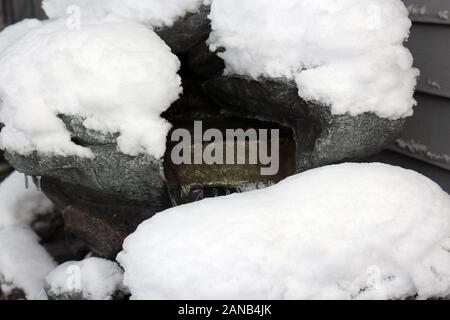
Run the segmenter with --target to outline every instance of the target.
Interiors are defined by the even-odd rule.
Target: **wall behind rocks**
[[[8,25],[22,20],[25,18],[32,18],[36,17],[41,19],[45,19],[45,15],[41,8],[41,0],[0,0],[0,29],[1,29]]]
[[[419,79],[415,97],[418,102],[414,116],[408,119],[403,136],[399,141],[390,148],[394,153],[387,152],[376,159],[416,170],[428,176],[440,184],[446,191],[450,193],[450,40],[450,0],[403,0],[409,11],[413,24],[409,40],[406,44],[413,54],[415,66],[420,69],[421,75]]]

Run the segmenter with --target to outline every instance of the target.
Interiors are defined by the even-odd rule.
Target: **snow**
[[[147,153],[159,158],[164,156],[166,137],[171,125],[160,116],[181,94],[181,78],[177,75],[180,65],[178,58],[171,53],[170,49],[154,32],[135,22],[112,17],[107,17],[100,20],[85,22],[81,28],[69,28],[64,20],[45,22],[31,21],[32,28],[25,34],[27,24],[6,29],[0,36],[0,44],[5,37],[10,45],[0,51],[0,98],[3,102],[0,114],[0,121],[6,124],[0,135],[0,146],[9,151],[24,155],[36,151],[66,156],[93,157],[92,151],[72,142],[70,134],[57,115],[62,114],[83,116],[85,128],[105,133],[120,133],[118,140],[118,151],[131,155]]]
[[[50,273],[46,278],[47,286],[47,290],[51,296],[79,293],[84,299],[91,300],[110,300],[115,293],[122,289],[123,272],[117,263],[99,258],[89,258],[79,262],[68,262],[59,266]]]
[[[51,212],[54,208],[52,203],[46,198],[44,194],[33,189],[25,190],[24,181],[24,176],[17,172],[14,172],[0,184],[0,280],[1,290],[6,293],[15,288],[20,288],[25,292],[27,299],[38,299],[45,298],[45,293],[43,293],[43,288],[45,276],[56,266],[54,261],[40,244],[37,235],[31,230],[29,226],[37,216]]]
[[[14,172],[4,180],[0,185],[0,228],[15,226],[29,226],[37,216],[44,215],[51,212],[54,208],[54,206],[43,193],[38,191],[32,186],[27,190],[25,188],[24,176],[18,172]]]
[[[31,30],[40,26],[41,24],[39,20],[33,19],[26,19],[13,25],[3,30],[0,36],[0,53],[6,50],[6,49],[17,41]]]
[[[56,266],[53,260],[42,246],[38,244],[39,239],[33,231],[25,227],[9,227],[0,229],[0,280],[1,290],[6,293],[15,288],[19,288],[25,291],[27,300],[43,299],[47,298],[43,290],[45,276]]]
[[[118,259],[125,271],[124,282],[131,292],[133,299],[400,299],[418,295],[418,298],[443,297],[450,295],[450,197],[435,183],[416,172],[382,164],[343,164],[312,170],[289,178],[277,185],[263,190],[206,200],[168,210],[159,214],[140,225],[136,232],[127,238]]]
[[[413,58],[407,49],[403,48],[403,41],[408,37],[411,23],[408,17],[408,12],[401,0],[278,0],[213,0],[211,9],[212,31],[209,41],[212,50],[221,47],[226,51],[219,54],[226,62],[226,74],[236,74],[257,77],[282,78],[296,81],[299,89],[299,95],[306,100],[329,105],[334,115],[347,113],[354,115],[371,112],[385,118],[396,119],[412,115],[415,102],[413,95],[418,71],[412,67]]]
[[[208,4],[211,0],[110,0],[43,0],[43,8],[49,18],[67,18],[76,12],[72,9],[76,7],[80,10],[81,19],[97,19],[105,16],[111,14],[139,22],[151,27],[171,26],[177,19],[182,17],[189,12],[196,12],[202,4]]]

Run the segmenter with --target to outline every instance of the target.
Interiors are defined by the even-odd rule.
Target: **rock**
[[[0,182],[7,178],[8,177],[14,169],[12,167],[4,158],[4,153],[1,149],[0,152]]]
[[[23,290],[18,288],[12,288],[5,290],[5,289],[10,286],[8,284],[2,283],[2,279],[0,279],[0,301],[5,300],[25,300],[26,296]]]
[[[93,257],[78,261],[70,261],[60,265],[48,274],[45,280],[44,290],[50,300],[122,300],[127,298],[128,291],[123,284],[123,269],[115,262]]]
[[[290,128],[294,131],[296,147],[296,171],[301,172],[313,168],[336,163],[369,159],[375,155],[400,136],[404,126],[405,120],[398,120],[394,121],[382,118],[370,113],[361,114],[355,117],[347,114],[341,115],[332,115],[329,107],[306,102],[299,97],[296,83],[277,79],[263,79],[255,80],[248,77],[238,76],[224,76],[205,81],[204,88],[206,94],[214,101],[228,111],[241,117],[271,121]]]
[[[183,96],[168,110],[163,115],[173,126],[173,131],[169,133],[164,165],[164,171],[170,196],[173,204],[178,205],[197,201],[205,198],[225,195],[267,187],[295,173],[295,145],[291,129],[287,130],[274,123],[261,121],[256,119],[249,119],[223,112],[222,107],[212,101],[205,95],[199,82],[194,75],[185,74],[183,85],[184,89]],[[175,165],[171,160],[171,150],[178,142],[169,141],[174,129],[185,129],[194,137],[194,121],[202,121],[203,131],[214,128],[219,130],[225,136],[226,129],[268,129],[273,128],[280,129],[280,169],[277,175],[271,176],[264,176],[260,174],[261,165],[205,165]],[[245,142],[245,149],[247,153],[250,145]],[[191,145],[190,151],[193,155],[194,145]],[[210,143],[204,143],[203,148]]]
[[[56,210],[52,213],[47,215],[39,216],[32,222],[31,226],[33,230],[39,237],[42,245],[58,264],[68,261],[84,259],[83,258],[88,254],[90,250],[84,243],[67,232],[64,223],[62,213],[58,210]]]
[[[40,177],[43,190],[63,214],[64,227],[68,233],[81,240],[98,256],[112,259],[120,251],[124,239],[142,222],[157,213],[170,207],[207,198],[266,187],[298,172],[334,163],[369,159],[398,137],[402,131],[404,120],[392,121],[367,113],[355,117],[348,115],[332,115],[329,107],[306,102],[299,97],[296,83],[278,79],[260,79],[256,80],[241,76],[214,76],[223,69],[223,62],[208,50],[203,39],[188,46],[182,43],[191,36],[200,39],[203,27],[194,36],[189,28],[205,18],[207,9],[203,8],[199,13],[186,16],[182,22],[187,24],[186,34],[171,35],[167,30],[167,37],[172,37],[173,46],[186,46],[185,52],[181,56],[184,94],[162,116],[173,124],[173,129],[185,129],[192,134],[194,121],[202,121],[204,130],[217,127],[222,133],[227,129],[280,129],[280,169],[278,174],[269,177],[260,175],[260,166],[244,165],[174,165],[170,159],[171,151],[176,143],[168,141],[166,154],[163,159],[156,159],[150,155],[128,156],[118,151],[116,140],[118,135],[110,134],[106,135],[84,128],[82,117],[60,116],[71,133],[74,142],[91,149],[95,155],[94,159],[48,155],[34,153],[27,156],[5,153],[5,157],[17,170],[30,176]],[[48,244],[46,248],[63,261],[86,253],[84,246],[72,238],[64,247],[61,243],[65,233],[59,228],[58,240]],[[71,251],[69,255],[60,255],[65,250]],[[176,23],[171,30],[182,28]]]
[[[75,301],[92,300],[85,297],[82,292],[77,291],[67,292],[61,294],[57,294],[49,290],[48,292],[46,289],[46,295],[47,293],[48,300],[63,301]],[[111,300],[118,301],[129,300],[129,295],[125,294],[121,292],[117,292],[112,296]]]
[[[154,30],[166,43],[179,58],[182,62],[182,68],[188,67],[193,71],[198,74],[205,77],[210,77],[221,74],[225,66],[224,61],[213,52],[210,51],[206,42],[211,32],[210,20],[208,18],[210,11],[210,5],[202,5],[197,12],[192,13],[188,13],[183,17],[179,19],[170,27],[161,27]]]
[[[30,176],[39,176],[57,179],[66,183],[96,190],[100,190],[106,194],[139,201],[147,201],[148,199],[161,197],[161,189],[165,183],[161,174],[163,162],[148,155],[133,157],[118,152],[116,144],[106,144],[104,145],[88,145],[95,155],[95,159],[91,159],[75,157],[67,157],[34,153],[28,156],[6,153],[6,158],[18,171]]]
[[[210,11],[210,6],[202,5],[197,12],[192,13],[188,13],[183,17],[177,20],[172,26],[158,28],[154,31],[165,41],[175,54],[181,54],[189,52],[189,50],[196,46],[201,42],[203,42],[208,38],[211,31],[210,21],[208,18]]]
[[[61,117],[72,134],[75,142],[88,147],[95,153],[95,159],[85,159],[71,156],[67,157],[34,153],[28,156],[6,153],[5,156],[18,171],[32,177],[42,177],[40,184],[43,190],[56,205],[61,212],[68,207],[83,208],[82,212],[99,213],[106,221],[104,225],[99,224],[100,228],[88,229],[86,222],[98,223],[103,220],[93,214],[91,221],[87,215],[75,224],[71,214],[63,215],[67,230],[91,246],[92,250],[105,257],[113,257],[121,248],[121,241],[141,222],[156,213],[170,207],[171,203],[167,191],[163,170],[163,160],[158,160],[149,155],[143,155],[132,157],[121,153],[117,150],[116,135],[103,135],[96,132],[87,130],[81,125],[82,119],[64,116]],[[64,241],[64,233],[59,230],[59,239],[48,243],[48,250],[59,256],[58,260],[71,260],[72,255],[78,256],[86,250],[74,238]],[[124,222],[128,227],[127,234],[121,233]],[[103,230],[108,233],[116,228],[120,230],[107,235],[100,232]],[[60,255],[63,250],[69,250],[70,254],[65,256]],[[104,211],[109,213],[105,215],[112,218],[105,218]],[[87,230],[81,229],[83,225]],[[65,212],[73,212],[69,209]]]
[[[189,68],[196,73],[207,78],[210,78],[216,76],[220,76],[223,72],[225,65],[224,61],[215,53],[210,51],[208,46],[205,41],[203,41],[191,49],[188,54],[186,63]]]
[[[137,207],[131,212],[124,212],[112,206],[108,207],[89,207],[67,206],[64,211],[64,220],[67,231],[76,235],[86,243],[97,256],[114,260],[115,256],[121,251],[123,242],[128,235],[135,231],[140,223],[150,218],[145,209]]]

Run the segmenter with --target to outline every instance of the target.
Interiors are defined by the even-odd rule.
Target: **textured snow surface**
[[[168,210],[141,224],[137,231],[126,239],[123,252],[119,254],[118,260],[125,270],[125,285],[130,288],[133,299],[361,299],[385,299],[406,298],[417,294],[419,298],[444,297],[450,294],[450,197],[434,182],[416,172],[381,164],[343,164],[313,170],[289,178],[277,185],[263,190],[206,200]]]
[[[53,211],[53,204],[47,199],[43,193],[33,190],[31,185],[29,190],[25,189],[23,175],[17,172],[14,172],[0,184],[0,280],[1,290],[6,293],[15,288],[19,288],[25,291],[27,299],[37,299],[45,298],[45,293],[43,293],[43,288],[45,276],[55,267],[55,263],[46,251],[39,243],[39,239],[29,226],[36,217]]]
[[[81,19],[101,18],[109,14],[113,14],[121,17],[140,22],[152,27],[171,26],[177,19],[182,17],[189,12],[196,12],[202,4],[208,4],[211,0],[43,0],[43,7],[47,15],[51,18],[62,18],[69,17],[74,14],[79,10]]]
[[[50,18],[61,18],[73,15],[72,5],[80,9],[81,18],[96,19],[112,14],[143,23],[151,27],[168,26],[187,12],[194,12],[203,4],[211,4],[212,33],[209,42],[213,51],[220,46],[226,50],[219,55],[226,61],[226,73],[245,75],[253,77],[285,78],[296,81],[301,98],[331,106],[333,113],[357,115],[366,112],[372,112],[382,117],[396,119],[412,115],[415,102],[413,95],[418,71],[412,67],[412,56],[402,43],[408,37],[411,24],[407,10],[401,0],[280,0],[276,1],[270,0],[133,0],[46,0],[43,6]]]
[[[47,288],[52,296],[78,293],[83,299],[92,300],[111,300],[114,293],[121,289],[123,277],[123,272],[117,263],[99,258],[89,258],[79,262],[68,262],[59,266],[50,273],[46,278]]]
[[[24,291],[28,300],[45,299],[46,296],[43,290],[45,277],[56,265],[54,261],[43,247],[38,243],[39,239],[33,231],[26,227],[8,227],[0,229],[0,280],[1,290],[6,293],[15,288],[19,288]]]
[[[253,77],[286,78],[296,81],[302,98],[331,106],[333,114],[349,113],[355,115],[370,111],[382,117],[395,119],[412,115],[414,105],[413,92],[416,82],[417,70],[412,68],[412,56],[402,43],[408,35],[411,24],[407,10],[400,0],[277,0],[213,0],[210,18],[213,31],[209,40],[212,49],[221,47],[226,50],[219,55],[225,60],[227,73],[245,75]]]
[[[171,124],[159,117],[178,97],[181,92],[181,80],[177,74],[180,64],[178,58],[171,53],[170,49],[154,32],[135,22],[111,17],[100,20],[85,22],[80,29],[69,28],[63,19],[41,23],[35,20],[28,21],[7,29],[0,34],[0,44],[6,39],[8,46],[0,45],[0,98],[3,103],[0,114],[0,119],[5,125],[0,137],[0,146],[10,151],[25,155],[35,151],[65,155],[92,156],[91,150],[74,144],[58,114],[80,115],[86,118],[84,127],[104,133],[119,133],[118,147],[121,152],[132,155],[146,152],[158,158],[164,154],[166,136]]]

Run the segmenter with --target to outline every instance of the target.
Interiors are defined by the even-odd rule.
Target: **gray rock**
[[[67,292],[59,293],[61,292],[55,292],[50,289],[49,289],[48,285],[46,285],[45,290],[48,300],[65,301],[72,301],[93,300],[87,296],[81,291],[75,290]],[[119,290],[111,296],[111,300],[127,300],[129,299],[129,295]]]
[[[393,121],[379,117],[371,113],[366,113],[355,117],[347,114],[341,115],[332,115],[329,107],[307,102],[299,97],[296,84],[282,79],[264,79],[254,80],[250,78],[241,76],[224,76],[205,81],[204,88],[207,95],[226,110],[242,117],[271,121],[290,128],[294,131],[296,147],[296,162],[297,172],[301,172],[309,169],[331,164],[349,161],[359,161],[371,158],[400,136],[404,126],[405,120]]]
[[[134,157],[126,155],[118,151],[117,144],[109,137],[82,130],[75,124],[77,120],[73,120],[68,128],[73,134],[73,139],[76,143],[90,148],[95,155],[94,159],[39,154],[35,152],[27,157],[12,153],[5,153],[5,158],[20,172],[33,177],[39,176],[56,179],[64,183],[101,191],[109,195],[125,199],[146,202],[161,197],[161,190],[165,184],[162,173],[163,161],[144,154]]]
[[[92,205],[88,206],[72,205],[66,207],[63,214],[65,226],[67,231],[75,235],[86,243],[96,256],[113,260],[122,249],[123,242],[128,235],[135,231],[140,223],[150,218],[155,212],[148,209],[144,205],[137,207],[127,207],[128,212],[121,207],[111,204],[107,206]]]
[[[349,115],[332,115],[328,107],[306,102],[299,97],[295,83],[278,80],[259,79],[258,81],[238,76],[218,77],[205,81],[189,74],[183,74],[184,95],[163,115],[177,128],[184,128],[192,133],[194,120],[202,120],[205,130],[209,128],[229,129],[246,128],[280,128],[280,172],[274,177],[262,177],[257,166],[226,165],[222,166],[207,166],[173,165],[170,160],[171,142],[167,143],[168,149],[164,159],[155,159],[149,155],[129,156],[119,152],[116,143],[117,135],[103,135],[83,127],[81,118],[61,116],[76,143],[90,148],[95,153],[95,159],[43,155],[35,153],[28,156],[6,153],[5,156],[17,170],[30,176],[42,176],[41,184],[44,191],[63,213],[65,230],[83,241],[97,256],[113,259],[121,249],[123,241],[143,221],[157,213],[172,206],[199,200],[208,197],[261,188],[275,183],[290,175],[313,168],[340,162],[362,160],[370,158],[399,136],[402,131],[404,120],[392,121],[368,113],[353,117]]]
[[[40,238],[40,243],[58,264],[59,264],[69,261],[75,261],[82,260],[91,250],[80,240],[72,236],[68,231],[64,224],[63,216],[59,210],[55,210],[55,211],[46,215],[42,215],[35,218],[31,225],[32,228]]]
[[[187,53],[191,49],[207,39],[211,31],[210,22],[208,18],[210,11],[210,6],[202,5],[197,12],[192,12],[188,13],[183,17],[177,20],[172,26],[158,28],[154,31],[165,41],[175,54]]]
[[[112,258],[120,251],[123,240],[129,234],[142,222],[156,213],[171,206],[163,171],[163,160],[156,159],[149,155],[143,155],[132,157],[119,152],[113,135],[106,136],[84,129],[81,118],[62,117],[71,132],[76,143],[90,148],[95,154],[95,159],[85,159],[72,156],[68,157],[40,154],[36,152],[28,156],[9,153],[5,153],[5,157],[18,171],[32,177],[42,177],[40,184],[43,190],[60,211],[64,211],[64,227],[67,232],[82,240],[100,257]],[[59,261],[69,260],[73,256],[78,256],[85,252],[84,247],[74,239],[63,240],[64,235],[58,230],[58,236],[45,243],[47,249],[53,253]],[[52,226],[42,221],[35,226],[44,232]],[[84,214],[72,215],[73,211],[66,208],[83,208],[75,212]],[[64,255],[61,248],[71,255]]]
[[[207,78],[218,76],[222,74],[225,67],[224,61],[215,53],[211,52],[206,42],[203,41],[194,47],[190,50],[187,56],[187,66],[193,71],[198,74]]]
[[[9,292],[3,292],[1,288],[2,283],[2,279],[0,279],[0,301],[11,300],[26,300],[26,296],[24,291],[22,289],[16,288],[13,289],[8,291]]]

